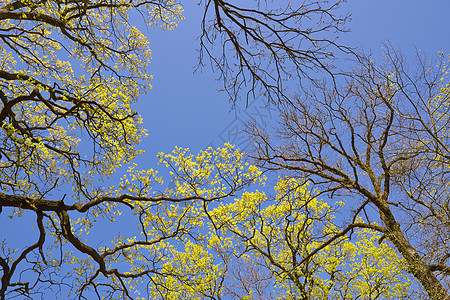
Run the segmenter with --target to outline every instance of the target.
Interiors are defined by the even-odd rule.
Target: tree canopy
[[[441,55],[433,60],[418,55],[417,68],[413,71],[409,69],[400,53],[388,45],[385,52],[385,63],[377,62],[369,56],[359,56],[355,69],[347,74],[347,79],[340,89],[323,87],[312,92],[309,99],[297,98],[297,102],[283,111],[276,142],[263,130],[254,127],[253,134],[258,146],[254,155],[263,168],[285,170],[292,176],[310,180],[325,194],[332,198],[339,197],[356,206],[349,214],[350,225],[362,216],[368,224],[381,221],[380,226],[371,228],[383,234],[383,238],[391,241],[404,258],[410,271],[423,286],[431,299],[446,299],[449,281],[448,228],[449,215],[448,200],[448,159],[449,92],[446,58]]]
[[[149,28],[175,29],[184,16],[181,4],[170,0],[144,1],[100,0],[67,1],[0,0],[0,189],[0,217],[16,227],[23,227],[25,239],[0,238],[1,299],[51,297],[86,299],[247,299],[262,298],[291,299],[408,299],[415,293],[415,279],[433,300],[447,298],[448,254],[448,70],[442,58],[436,67],[420,59],[416,75],[408,72],[398,52],[387,52],[387,66],[381,66],[338,42],[336,34],[346,30],[347,15],[340,15],[341,1],[308,1],[278,5],[255,0],[249,7],[228,1],[212,0],[199,3],[204,10],[199,41],[200,65],[209,60],[232,101],[261,94],[282,108],[283,119],[276,142],[262,128],[254,128],[254,164],[248,162],[245,154],[228,144],[218,149],[209,148],[194,156],[188,149],[176,148],[172,154],[159,153],[160,164],[170,171],[175,188],[163,188],[164,180],[155,169],[140,170],[133,160],[143,152],[138,146],[147,133],[134,103],[151,88],[152,76],[146,73],[151,56],[148,40],[140,28],[139,19]],[[333,62],[339,52],[354,55],[357,68],[338,80]],[[286,171],[272,186],[265,179],[274,168]],[[290,84],[302,90],[302,97],[295,98],[285,88]],[[414,232],[427,233],[431,238],[417,237]],[[377,214],[372,219],[366,215],[369,209]],[[123,176],[117,172],[129,168]]]
[[[307,185],[292,179],[281,179],[275,187],[276,196],[272,199],[263,192],[243,190],[250,183],[264,185],[265,177],[258,168],[243,161],[243,154],[228,145],[217,150],[209,149],[194,157],[185,149],[177,148],[171,155],[160,154],[161,163],[172,170],[176,188],[162,193],[159,188],[163,182],[155,170],[136,170],[133,165],[123,177],[118,187],[112,187],[95,199],[83,204],[79,202],[69,205],[64,202],[2,195],[2,203],[8,204],[14,201],[19,208],[12,213],[15,219],[27,214],[35,214],[37,241],[18,254],[3,241],[2,248],[4,255],[1,259],[3,269],[2,286],[4,297],[48,295],[48,289],[60,297],[90,298],[95,294],[99,297],[139,299],[160,298],[164,299],[197,298],[221,299],[225,294],[236,299],[252,299],[257,292],[252,285],[267,284],[261,292],[275,298],[295,297],[348,299],[354,297],[401,298],[406,295],[410,282],[403,271],[404,263],[392,248],[378,243],[379,235],[368,230],[372,227],[361,221],[342,231],[333,224],[333,217],[344,203],[338,203],[334,207],[310,195]],[[261,272],[266,271],[271,277],[242,281],[238,289],[232,282],[241,278],[230,271],[243,263],[254,265]],[[123,214],[134,219],[134,229],[127,229],[129,235],[108,230],[101,224],[125,221]],[[350,229],[356,229],[358,237],[351,240],[345,234]],[[331,243],[321,244],[331,236]],[[13,280],[24,277],[26,281]]]
[[[0,120],[2,129],[1,166],[1,183],[3,188],[17,195],[36,198],[42,197],[56,186],[67,183],[72,185],[75,193],[72,199],[87,198],[92,200],[96,193],[91,181],[98,174],[108,176],[124,163],[129,163],[139,152],[134,148],[146,132],[141,126],[141,118],[130,106],[149,89],[151,76],[147,74],[146,68],[150,60],[147,38],[128,21],[130,13],[140,13],[149,24],[159,24],[168,29],[174,28],[181,17],[181,7],[173,3],[156,4],[146,1],[137,5],[122,1],[109,2],[49,1],[3,1],[0,10],[1,30],[1,52],[2,67],[0,71],[2,108]],[[82,142],[91,149],[83,154],[79,147]]]

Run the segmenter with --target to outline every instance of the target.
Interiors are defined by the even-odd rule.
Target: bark
[[[432,300],[446,300],[450,299],[446,289],[443,286],[432,271],[430,267],[422,258],[416,250],[406,238],[394,216],[389,208],[385,207],[384,209],[380,209],[380,217],[385,224],[387,229],[386,236],[396,247],[408,264],[408,267],[410,271],[419,281],[423,286]]]

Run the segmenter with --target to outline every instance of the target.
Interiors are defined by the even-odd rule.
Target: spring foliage
[[[140,94],[149,91],[151,76],[146,73],[151,54],[146,36],[129,22],[130,17],[139,17],[149,26],[161,26],[165,29],[172,30],[182,18],[180,6],[170,1],[159,2],[99,1],[20,1],[1,0],[0,5],[0,76],[2,109],[0,114],[1,136],[1,158],[0,167],[1,185],[4,191],[31,197],[41,197],[58,185],[72,184],[76,197],[91,197],[93,193],[92,179],[97,175],[104,176],[111,175],[117,167],[129,162],[139,153],[135,146],[146,133],[141,125],[142,119],[131,107]],[[84,150],[79,148],[83,140]]]
[[[179,199],[194,199],[177,203],[179,200],[158,203],[137,201],[126,202],[134,207],[134,215],[139,217],[137,228],[142,236],[124,240],[114,246],[132,245],[125,254],[117,252],[115,262],[119,262],[121,266],[129,265],[134,273],[149,272],[149,265],[153,268],[151,276],[128,281],[133,290],[139,293],[145,285],[151,298],[175,299],[217,299],[224,294],[237,299],[252,299],[256,297],[254,285],[261,281],[268,281],[264,293],[275,299],[297,298],[314,299],[397,299],[406,298],[410,283],[405,271],[405,263],[389,245],[379,242],[381,236],[368,229],[356,229],[353,237],[343,236],[323,247],[324,243],[341,232],[335,224],[335,216],[344,204],[340,203],[332,206],[312,196],[308,186],[294,179],[280,179],[275,187],[275,197],[270,197],[260,190],[244,191],[245,186],[252,184],[263,188],[266,178],[258,168],[243,162],[243,155],[229,146],[215,150],[209,149],[194,157],[185,149],[177,148],[172,154],[159,156],[163,164],[170,169],[176,186],[175,190],[166,190],[164,194]],[[152,197],[152,191],[158,188],[152,185],[148,171],[136,171],[132,168],[129,175],[123,178],[121,188],[141,197]],[[236,278],[230,270],[241,264],[254,264],[260,273],[267,272],[270,276],[264,279],[258,277],[235,284]],[[156,182],[162,183],[161,179],[156,176]],[[81,278],[91,277],[81,273]]]
[[[58,1],[0,0],[0,189],[1,218],[10,217],[9,224],[33,227],[32,236],[17,247],[8,239],[0,240],[0,266],[2,270],[0,299],[49,297],[89,299],[93,297],[111,299],[218,299],[225,296],[251,300],[258,293],[281,299],[300,297],[309,299],[402,298],[410,285],[398,255],[361,221],[355,223],[353,236],[342,232],[335,219],[343,204],[331,204],[316,198],[305,182],[280,177],[273,197],[255,188],[263,189],[266,179],[258,168],[244,162],[243,154],[228,145],[223,148],[205,150],[195,157],[186,149],[178,148],[171,154],[159,154],[160,163],[171,171],[176,188],[170,190],[162,188],[163,180],[155,170],[139,170],[131,161],[141,152],[136,146],[146,134],[141,118],[132,106],[139,96],[151,89],[151,76],[146,73],[151,54],[146,37],[128,20],[140,18],[148,25],[171,30],[183,19],[181,6],[172,1]],[[102,183],[124,165],[131,166],[116,186]],[[249,265],[253,272],[233,272],[241,265]],[[327,10],[320,9],[318,14],[328,16]],[[60,191],[70,189],[67,197]]]
[[[118,186],[105,190],[103,196],[81,217],[72,219],[71,231],[76,238],[75,242],[66,234],[60,232],[64,218],[58,217],[59,211],[46,215],[48,222],[44,225],[48,240],[41,248],[42,256],[36,255],[30,262],[32,271],[24,272],[30,281],[35,280],[33,287],[41,288],[46,285],[42,278],[53,278],[52,289],[59,285],[60,292],[88,298],[93,293],[110,298],[151,299],[217,299],[225,294],[237,299],[254,299],[256,290],[252,286],[266,280],[264,293],[276,299],[303,297],[310,299],[352,299],[356,298],[398,299],[405,296],[410,284],[405,274],[404,263],[389,245],[377,242],[381,236],[367,229],[356,229],[351,239],[345,235],[323,246],[326,241],[341,232],[335,224],[335,217],[343,203],[331,205],[312,196],[308,185],[293,179],[280,179],[275,187],[275,197],[270,197],[260,190],[244,191],[247,186],[264,188],[266,178],[258,168],[243,162],[243,154],[228,145],[216,150],[208,149],[193,157],[187,149],[178,148],[170,155],[159,154],[160,162],[171,170],[176,189],[160,191],[164,180],[153,170],[137,170],[131,167]],[[242,264],[251,264],[261,273],[268,272],[269,278],[251,277],[250,273],[241,275],[249,276],[249,280],[233,283],[238,279],[231,270]],[[16,259],[14,251],[3,248],[9,262]],[[25,291],[11,289],[10,295]],[[83,244],[92,249],[83,253]]]

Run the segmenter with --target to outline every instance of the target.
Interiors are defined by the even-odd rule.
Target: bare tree
[[[367,223],[381,222],[382,241],[390,241],[406,261],[409,270],[421,284],[431,299],[448,299],[449,275],[449,234],[450,214],[449,205],[449,124],[450,120],[448,78],[444,57],[431,61],[418,54],[418,67],[410,71],[400,53],[388,45],[384,64],[375,61],[369,56],[361,56],[355,61],[356,65],[339,88],[313,88],[308,96],[292,99],[293,105],[286,105],[277,132],[278,143],[265,132],[253,127],[252,133],[257,145],[254,156],[262,167],[269,169],[284,170],[292,176],[299,176],[311,181],[331,198],[340,197],[355,205],[355,209],[348,214],[351,226],[359,216],[365,218]]]
[[[247,258],[236,260],[235,264],[230,264],[226,273],[226,278],[224,286],[224,295],[228,296],[231,299],[240,299],[251,296],[254,299],[272,299],[271,295],[273,284],[273,276],[264,266],[264,262],[262,258],[257,256],[251,261]]]
[[[264,94],[271,102],[290,101],[286,89],[287,83],[302,85],[302,81],[317,83],[321,81],[324,75],[334,75],[334,52],[351,52],[351,48],[339,43],[338,35],[346,30],[345,26],[349,19],[349,15],[340,15],[339,9],[344,1],[323,1],[277,2],[256,0],[244,5],[221,0],[206,0],[202,3],[205,7],[202,23],[202,34],[200,38],[200,64],[204,63],[204,53],[210,60],[212,67],[218,71],[226,92],[232,101],[236,100],[241,92],[246,92],[246,98],[253,97]]]

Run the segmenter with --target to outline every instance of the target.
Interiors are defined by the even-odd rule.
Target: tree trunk
[[[405,237],[400,228],[400,224],[395,219],[392,213],[389,209],[383,210],[380,209],[380,215],[388,230],[387,237],[396,247],[408,264],[408,267],[410,271],[419,281],[423,286],[432,300],[450,300],[450,298],[447,291],[436,277],[435,275],[414,248]]]

